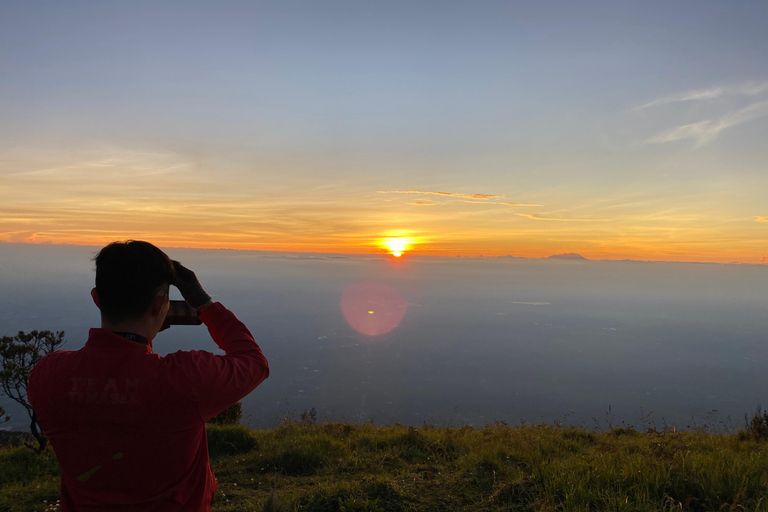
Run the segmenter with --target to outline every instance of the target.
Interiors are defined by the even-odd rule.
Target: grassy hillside
[[[671,510],[712,511],[768,511],[768,444],[748,434],[726,435],[701,432],[640,432],[621,428],[599,433],[582,429],[547,426],[511,427],[500,424],[483,428],[447,428],[358,425],[340,423],[314,424],[291,424],[270,430],[252,431],[242,427],[208,426],[212,464],[219,483],[213,511],[386,511],[650,511]],[[0,448],[0,510],[57,510],[58,471],[54,455],[50,450],[39,457],[26,448]]]

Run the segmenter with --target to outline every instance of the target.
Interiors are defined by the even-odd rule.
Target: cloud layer
[[[385,194],[408,194],[431,195],[473,199],[487,200],[488,199],[499,199],[504,197],[503,195],[483,194],[477,193],[471,194],[434,191],[400,190],[402,191],[393,190],[391,191],[378,191],[378,193]]]
[[[476,193],[462,193],[438,191],[402,190],[379,190],[378,194],[405,194],[428,195],[462,199],[462,202],[473,204],[493,204],[517,207],[538,207],[542,206],[541,204],[514,202],[500,202],[495,200],[504,199],[505,195]],[[412,202],[407,204],[417,206],[423,206],[436,204],[427,199]]]
[[[535,220],[549,221],[572,222],[610,222],[612,219],[603,219],[581,218],[570,218],[550,217],[542,215],[537,214],[523,213],[517,213],[518,216],[524,217]]]
[[[755,101],[744,107],[729,110],[718,117],[681,125],[663,131],[645,140],[645,144],[665,143],[688,139],[692,139],[695,143],[694,147],[701,147],[713,141],[726,129],[764,117],[768,115],[768,82],[757,83],[751,82],[746,84],[731,86],[715,87],[710,89],[691,91],[681,94],[655,100],[634,109],[636,111],[667,104],[682,102],[708,102],[729,96],[736,97],[757,98],[763,96],[759,101]]]
[[[635,108],[634,110],[641,110],[661,105],[680,102],[712,100],[727,96],[757,96],[762,94],[768,92],[768,81],[762,82],[750,82],[743,84],[714,87],[706,89],[695,90],[654,100],[645,104]]]

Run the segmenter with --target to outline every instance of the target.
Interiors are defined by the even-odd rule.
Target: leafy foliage
[[[307,426],[311,426],[317,424],[317,411],[313,406],[309,411],[306,410],[300,414],[300,424]]]
[[[20,483],[32,481],[41,478],[59,476],[60,472],[57,460],[52,450],[47,450],[40,455],[22,446],[18,447],[9,447],[0,453],[0,482],[4,485],[11,483]]]
[[[751,438],[758,441],[764,440],[768,440],[768,411],[762,411],[762,407],[758,406],[751,420],[749,420],[747,414],[745,413],[746,430],[740,433],[740,438]]]
[[[27,388],[29,376],[35,364],[45,355],[52,353],[64,343],[64,331],[53,332],[34,330],[28,333],[21,331],[14,337],[4,336],[0,339],[0,361],[2,365],[0,369],[0,386],[4,394],[25,408],[30,418],[30,430],[37,443],[36,451],[42,452],[47,444],[47,440],[38,429],[36,414],[27,399]]]
[[[237,402],[226,409],[207,422],[210,424],[223,425],[239,425],[242,418],[242,406],[241,402]]]

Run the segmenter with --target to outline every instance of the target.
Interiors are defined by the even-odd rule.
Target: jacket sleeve
[[[269,376],[268,363],[260,348],[245,325],[237,319],[235,315],[217,302],[203,310],[200,315],[201,321],[206,325],[213,340],[226,354],[221,356],[205,351],[182,351],[166,356],[163,363],[170,365],[168,375],[171,384],[180,394],[188,396],[197,402],[201,419],[207,421],[247,395]]]

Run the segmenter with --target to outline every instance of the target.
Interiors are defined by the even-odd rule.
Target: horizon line
[[[347,256],[376,256],[394,259],[401,259],[406,256],[413,258],[466,259],[492,259],[509,258],[533,260],[552,259],[556,261],[622,262],[655,263],[682,263],[703,264],[768,266],[768,263],[736,261],[727,262],[692,260],[655,260],[624,258],[602,258],[598,259],[585,257],[579,253],[570,252],[556,253],[544,256],[521,256],[510,254],[488,255],[480,254],[472,256],[458,254],[452,255],[445,255],[431,254],[412,250],[405,253],[402,257],[394,258],[391,254],[384,252],[329,252],[290,250],[277,250],[223,247],[201,247],[162,245],[157,246],[168,249],[178,249],[212,251],[230,251],[291,254],[309,254]],[[108,244],[94,245],[87,243],[53,242],[16,242],[0,240],[0,244],[15,245],[44,246],[63,246],[103,248]],[[557,258],[556,256],[570,255],[575,254],[576,258]]]

